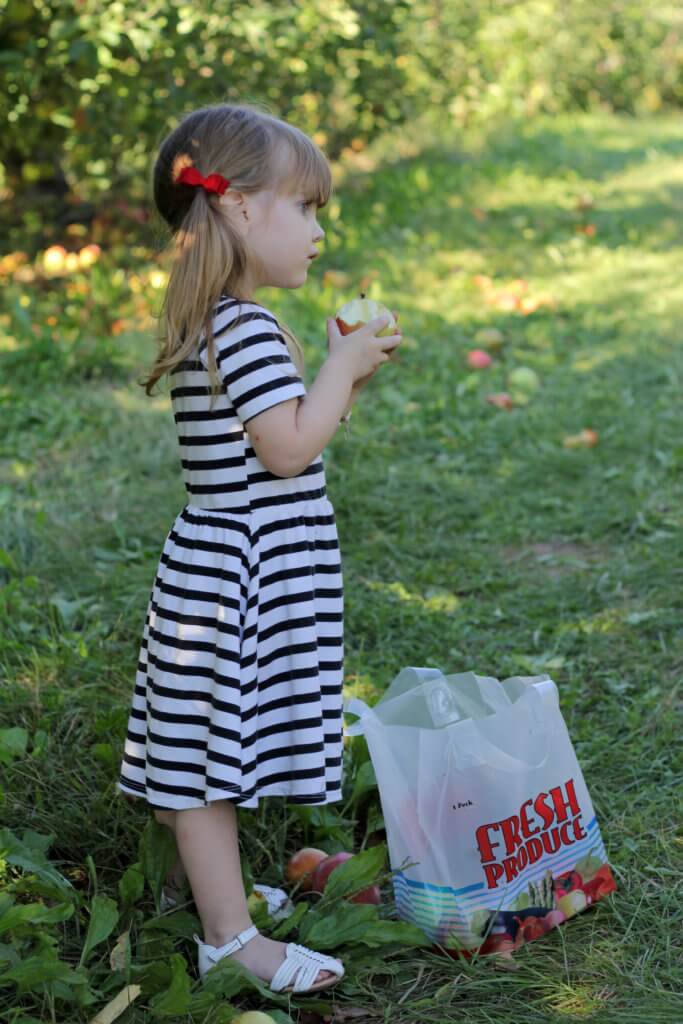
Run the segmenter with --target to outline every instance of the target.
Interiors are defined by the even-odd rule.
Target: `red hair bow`
[[[195,166],[185,166],[177,178],[177,182],[193,186],[202,186],[206,191],[223,195],[230,183],[228,180],[218,173],[214,173],[204,177]]]

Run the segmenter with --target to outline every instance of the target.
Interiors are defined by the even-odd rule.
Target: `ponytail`
[[[172,238],[171,268],[160,317],[159,350],[155,363],[144,385],[147,395],[151,395],[153,386],[162,376],[191,355],[203,332],[207,338],[208,368],[213,397],[222,390],[215,357],[212,332],[213,310],[226,289],[226,281],[240,278],[246,265],[246,254],[243,241],[217,209],[202,189],[196,189],[193,200],[180,228]]]

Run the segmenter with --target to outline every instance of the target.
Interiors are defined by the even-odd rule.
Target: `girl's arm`
[[[302,398],[285,401],[252,418],[245,426],[259,461],[276,476],[291,477],[298,475],[320,454],[334,435],[350,401],[354,383],[372,374],[389,359],[389,353],[402,341],[399,334],[378,338],[375,334],[389,322],[385,316],[371,321],[351,335],[343,338],[333,320],[329,322],[330,353],[308,393]]]

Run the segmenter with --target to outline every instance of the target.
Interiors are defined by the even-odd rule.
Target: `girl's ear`
[[[228,189],[223,195],[219,197],[219,204],[235,225],[242,228],[248,223],[249,219],[248,201],[245,194],[236,190]]]
[[[226,207],[244,205],[245,203],[245,194],[239,191],[229,188],[224,194],[219,197],[219,204]]]

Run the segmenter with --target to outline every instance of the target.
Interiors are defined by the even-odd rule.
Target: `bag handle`
[[[363,701],[357,697],[352,697],[344,702],[343,707],[344,714],[353,714],[359,716],[358,721],[350,725],[345,725],[345,731],[346,735],[353,736],[363,735],[365,732],[365,725],[364,718],[373,714],[372,709]]]
[[[486,738],[483,732],[477,728],[478,722],[470,719],[459,724],[451,733],[450,748],[457,761],[463,758],[463,751],[457,749],[458,736],[469,739],[476,752],[472,755],[474,763],[490,766],[503,771],[515,773],[538,770],[546,763],[551,749],[552,732],[548,727],[548,723],[542,714],[549,694],[532,684],[512,706],[521,709],[527,704],[532,719],[537,729],[536,735],[540,736],[543,750],[543,754],[532,762],[507,753]]]

